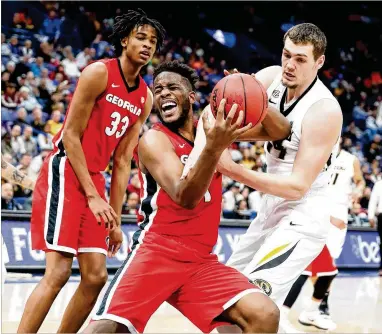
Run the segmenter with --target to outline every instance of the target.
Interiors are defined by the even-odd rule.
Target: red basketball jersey
[[[218,229],[220,221],[222,200],[222,177],[220,173],[215,173],[207,193],[197,206],[193,209],[186,209],[176,204],[166,192],[159,186],[151,175],[140,172],[139,175],[141,183],[141,205],[138,216],[138,220],[141,227],[153,232],[157,233],[168,238],[174,239],[191,248],[204,253],[211,253],[218,236]],[[194,144],[178,134],[173,132],[161,123],[156,123],[152,129],[163,132],[170,140],[179,159],[184,164],[185,164]],[[138,161],[137,154],[135,159]]]
[[[106,60],[99,60],[107,66],[108,76],[107,86],[104,92],[97,98],[90,116],[88,123],[81,140],[86,159],[88,170],[92,172],[96,172],[103,171],[107,166],[112,153],[119,142],[144,111],[144,107],[147,96],[147,86],[142,78],[138,76],[135,87],[129,88],[122,71],[121,65],[118,58]],[[56,152],[58,150],[63,151],[62,139],[63,127],[56,135],[53,140]]]

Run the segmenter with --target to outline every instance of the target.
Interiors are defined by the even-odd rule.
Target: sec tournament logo
[[[249,280],[249,282],[258,287],[266,294],[269,296],[271,295],[272,291],[272,287],[270,283],[262,279],[255,279],[253,280]]]

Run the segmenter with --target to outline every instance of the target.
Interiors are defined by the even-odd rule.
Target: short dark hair
[[[123,14],[115,18],[115,22],[113,26],[113,33],[109,37],[114,47],[115,53],[117,57],[121,55],[123,48],[121,44],[121,40],[126,37],[137,27],[147,24],[151,26],[156,30],[157,34],[157,51],[162,47],[166,32],[162,25],[158,21],[154,19],[148,18],[146,14],[141,8],[134,10],[128,10],[126,14]]]
[[[283,41],[285,42],[288,37],[293,43],[305,45],[309,43],[313,45],[313,51],[314,59],[316,60],[325,53],[327,45],[327,40],[325,34],[315,25],[311,23],[303,23],[292,27],[285,33]]]
[[[175,60],[176,61],[170,61],[161,63],[154,71],[153,78],[155,82],[155,79],[160,73],[165,72],[171,72],[176,73],[180,75],[186,79],[190,83],[192,90],[196,90],[196,85],[199,80],[199,77],[195,70],[185,64],[181,63],[180,62]]]

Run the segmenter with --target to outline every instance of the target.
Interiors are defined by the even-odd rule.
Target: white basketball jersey
[[[330,188],[331,198],[335,203],[345,205],[348,207],[350,200],[350,196],[352,192],[352,188],[354,173],[354,164],[355,156],[349,153],[344,150],[341,150],[331,170],[332,172],[330,183]]]
[[[323,99],[330,99],[338,103],[333,95],[317,77],[307,89],[297,100],[286,105],[280,103],[285,100],[287,92],[287,88],[282,84],[281,79],[282,74],[279,74],[272,83],[267,91],[269,99],[269,105],[274,107],[284,114],[290,122],[292,127],[290,136],[284,140],[272,142],[266,142],[265,145],[267,168],[267,173],[288,175],[292,173],[293,166],[299,147],[301,136],[302,123],[306,113],[313,104]],[[334,162],[338,151],[339,139],[334,147],[326,165],[313,183],[310,189],[324,188],[328,187],[331,172],[329,168]],[[308,164],[305,168],[310,168]],[[338,138],[340,137],[340,133],[338,133]]]

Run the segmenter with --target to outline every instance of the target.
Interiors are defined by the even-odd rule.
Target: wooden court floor
[[[336,322],[338,327],[334,332],[343,333],[382,333],[382,278],[375,276],[367,276],[360,273],[354,275],[346,274],[337,277],[333,283],[330,304],[332,319]],[[15,333],[27,298],[40,278],[36,277],[16,278],[10,276],[5,283],[1,304],[2,324],[2,333]],[[198,329],[187,319],[171,306],[165,302],[151,318],[145,330],[146,333],[201,333]],[[78,277],[73,277],[59,294],[39,332],[42,333],[54,333],[57,329],[65,308],[78,285]],[[309,300],[313,290],[311,284],[307,282],[291,313],[290,319],[297,329],[307,333],[320,331],[310,327],[305,327],[297,323],[297,316]]]

